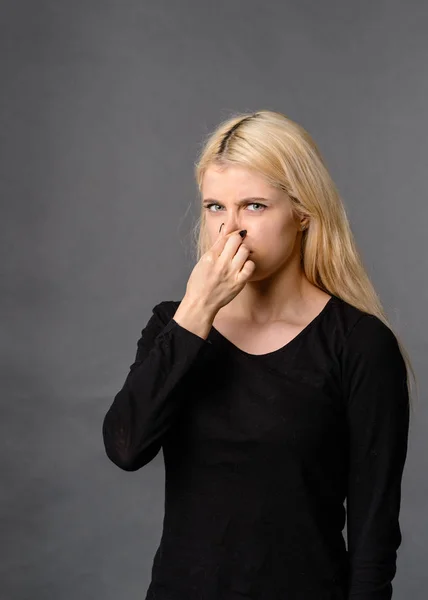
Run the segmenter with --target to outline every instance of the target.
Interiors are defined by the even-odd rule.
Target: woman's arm
[[[153,307],[153,314],[144,328],[138,341],[135,361],[130,365],[128,374],[121,390],[116,394],[112,403],[103,420],[102,433],[106,453],[110,460],[123,470],[136,471],[152,460],[158,453],[162,445],[163,437],[169,428],[175,413],[180,407],[180,398],[173,394],[195,360],[200,350],[210,342],[181,325],[172,318],[166,317],[168,300]]]
[[[350,565],[349,600],[390,600],[392,596],[392,581],[396,572],[397,550],[402,540],[399,519],[402,477],[407,451],[409,423],[409,404],[406,367],[395,336],[391,330],[377,317],[364,314],[353,328],[347,339],[342,357],[342,369],[349,430],[349,467],[347,505],[347,536]]]

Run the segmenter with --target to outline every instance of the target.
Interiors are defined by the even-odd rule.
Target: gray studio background
[[[428,7],[426,1],[326,1],[236,2],[104,0],[0,0],[0,123],[1,145],[0,166],[2,270],[1,284],[2,448],[0,600],[143,600],[162,526],[164,474],[162,452],[145,468],[132,474],[118,470],[105,456],[101,435],[102,420],[134,359],[137,339],[156,302],[182,298],[192,266],[191,229],[197,216],[193,166],[202,137],[233,112],[267,108],[281,111],[307,128],[319,145],[343,198],[363,257],[391,319],[410,352],[419,379],[420,397],[413,420],[404,480],[401,519],[403,538],[394,585],[394,599],[424,600],[427,593],[427,353],[427,150],[428,124],[427,39]]]

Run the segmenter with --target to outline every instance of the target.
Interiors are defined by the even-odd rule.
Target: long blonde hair
[[[360,257],[342,200],[316,144],[304,128],[281,113],[269,110],[262,110],[255,113],[236,114],[223,121],[204,141],[195,168],[195,179],[200,193],[204,174],[209,165],[225,166],[235,164],[249,168],[263,175],[270,184],[286,192],[298,217],[309,216],[309,227],[302,232],[301,263],[307,279],[325,292],[335,295],[359,309],[376,316],[394,332],[406,365],[410,406],[412,393],[408,375],[410,370],[417,388],[416,376],[408,354],[388,318]],[[197,262],[209,247],[205,225],[205,212],[201,205],[201,213],[193,231]]]

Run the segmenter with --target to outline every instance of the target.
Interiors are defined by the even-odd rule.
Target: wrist
[[[181,307],[183,312],[186,311],[186,313],[193,314],[197,315],[201,320],[208,322],[212,322],[214,319],[217,312],[204,298],[191,297],[186,294],[183,298],[178,308],[178,311]]]
[[[206,339],[212,326],[216,312],[208,306],[204,300],[185,296],[182,300],[173,317],[174,320],[181,326]]]

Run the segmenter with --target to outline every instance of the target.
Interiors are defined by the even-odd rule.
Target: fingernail
[[[220,227],[219,232],[220,232],[222,227],[224,224],[223,222]]]
[[[247,232],[247,230],[241,230],[239,233],[239,235],[243,238],[244,238]]]

